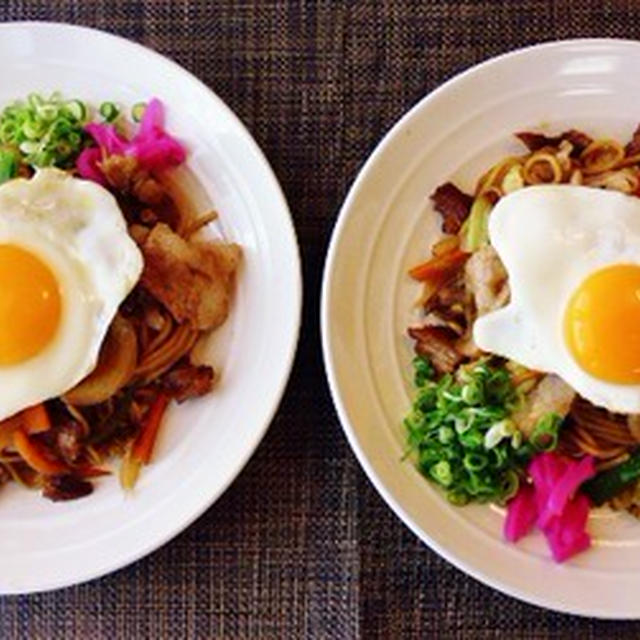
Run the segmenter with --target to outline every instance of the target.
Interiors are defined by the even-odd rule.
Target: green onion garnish
[[[19,160],[15,151],[10,149],[0,149],[0,183],[3,183],[17,175]]]
[[[554,413],[549,413],[540,418],[529,439],[532,445],[539,451],[550,451],[555,449],[557,445],[559,432],[562,422],[562,418],[558,415]]]
[[[120,112],[117,106],[112,102],[103,102],[99,108],[99,112],[105,122],[110,123],[114,122],[118,117]]]
[[[5,146],[19,149],[24,156],[22,160],[27,164],[36,167],[55,165],[64,168],[71,166],[75,158],[82,148],[86,139],[83,129],[88,117],[88,111],[84,103],[78,100],[64,101],[57,92],[47,98],[35,93],[29,95],[25,101],[17,101],[3,109],[0,115],[0,143]]]
[[[143,118],[146,107],[146,103],[142,102],[134,104],[131,110],[131,115],[134,122],[140,122]]]
[[[507,370],[481,361],[461,368],[454,376],[444,375],[437,381],[431,365],[420,356],[413,361],[415,382],[419,383],[411,412],[405,417],[409,448],[416,456],[419,470],[428,478],[445,489],[447,497],[453,504],[460,505],[470,502],[505,501],[517,491],[521,472],[536,449],[528,443],[523,443],[521,435],[509,417],[520,401]],[[545,433],[553,429],[546,422]]]

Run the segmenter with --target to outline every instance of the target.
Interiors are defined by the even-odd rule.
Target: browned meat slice
[[[468,291],[473,295],[478,316],[483,315],[504,305],[507,301],[509,293],[506,271],[497,253],[491,245],[485,245],[473,254],[465,265],[465,280]]]
[[[425,326],[420,328],[408,328],[408,335],[416,341],[414,346],[416,353],[429,358],[436,370],[442,373],[450,373],[454,371],[458,364],[463,360],[463,356],[459,354],[454,345],[457,335],[453,330],[443,326]]]
[[[145,265],[141,280],[143,286],[166,307],[179,323],[188,322],[200,330],[212,329],[223,323],[228,314],[234,277],[241,255],[238,245],[215,242],[188,242],[171,230],[168,225],[161,223],[155,226],[144,241],[141,247],[145,260]]]
[[[512,416],[519,429],[527,436],[531,434],[539,419],[551,412],[555,413],[562,417],[566,416],[576,395],[575,391],[558,376],[551,374],[544,376],[539,383],[526,397],[524,404]]]
[[[179,364],[164,375],[162,379],[163,386],[173,398],[174,398],[180,403],[190,398],[201,396],[207,393],[212,389],[214,378],[214,371],[210,366],[204,365],[197,366],[187,362]]]
[[[59,476],[53,476],[46,478],[43,488],[43,496],[53,501],[63,501],[77,499],[91,494],[93,490],[93,484],[72,475],[63,475]]]
[[[424,306],[426,315],[425,324],[431,326],[448,326],[459,336],[464,334],[468,326],[472,310],[471,298],[467,293],[462,272],[459,275],[442,287],[428,299]]]
[[[144,169],[140,168],[138,161],[134,156],[112,155],[106,157],[99,165],[109,185],[120,193],[133,195],[141,202],[152,205],[160,203],[167,194],[161,184]]]
[[[434,208],[442,215],[442,229],[444,233],[450,234],[454,234],[458,233],[463,223],[468,217],[473,200],[471,196],[458,189],[454,184],[449,182],[440,185],[430,197],[434,204]]]
[[[561,140],[566,140],[572,144],[573,148],[571,153],[571,157],[578,157],[594,140],[588,135],[578,130],[571,129],[561,134]]]
[[[525,131],[516,133],[516,137],[521,140],[530,151],[536,151],[545,147],[555,147],[559,146],[561,142],[565,140],[571,143],[573,147],[571,154],[572,158],[580,155],[585,148],[593,141],[591,137],[580,131],[571,129],[556,136],[547,136],[541,133]]]

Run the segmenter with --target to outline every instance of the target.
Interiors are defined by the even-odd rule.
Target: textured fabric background
[[[544,40],[582,36],[613,36],[640,39],[640,6],[633,2],[518,0],[310,2],[232,1],[16,0],[0,3],[3,20],[54,20],[94,26],[134,39],[170,57],[201,78],[240,115],[267,154],[289,199],[303,252],[306,302],[300,349],[287,396],[263,444],[233,486],[200,520],[158,552],[107,578],[53,593],[0,599],[0,638],[7,638],[359,638],[630,638],[640,636],[640,623],[604,622],[550,613],[503,596],[459,572],[421,544],[388,510],[361,472],[342,435],[325,384],[320,355],[317,316],[320,277],[326,246],[340,204],[361,163],[397,118],[426,93],[457,72],[498,53]]]

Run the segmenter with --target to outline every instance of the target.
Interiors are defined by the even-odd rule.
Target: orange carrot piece
[[[13,442],[16,450],[26,463],[35,470],[45,475],[54,475],[66,473],[70,471],[69,467],[60,461],[55,461],[46,456],[41,446],[29,438],[29,437],[21,427],[14,431]]]
[[[13,444],[13,437],[14,431],[22,425],[22,418],[20,413],[0,421],[0,451]]]
[[[437,286],[444,285],[464,264],[471,254],[456,248],[446,253],[435,256],[409,270],[409,275],[416,280],[429,282]]]
[[[169,396],[161,392],[152,405],[146,418],[139,435],[133,445],[131,454],[132,458],[146,465],[150,460],[153,449],[164,413],[170,400]]]
[[[48,431],[51,427],[51,423],[44,403],[40,403],[22,411],[23,426],[27,434],[34,434]]]
[[[93,478],[111,474],[110,470],[90,465],[74,465],[71,470],[74,474],[82,478]]]

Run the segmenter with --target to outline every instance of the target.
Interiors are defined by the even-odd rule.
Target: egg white
[[[60,288],[62,307],[60,322],[53,340],[40,352],[26,361],[8,366],[0,366],[0,420],[24,408],[64,393],[85,377],[96,365],[101,344],[118,307],[138,280],[143,266],[141,253],[127,232],[126,223],[114,197],[100,185],[73,177],[64,172],[53,169],[42,169],[31,179],[15,179],[0,186],[0,244],[12,244],[32,252],[52,270]]]
[[[617,192],[570,185],[544,185],[524,188],[501,199],[490,214],[489,236],[508,273],[511,296],[507,306],[478,318],[473,327],[474,340],[482,350],[504,356],[535,370],[557,374],[580,394],[596,405],[621,413],[640,413],[640,385],[611,383],[597,378],[583,370],[571,353],[565,340],[563,322],[567,304],[575,289],[593,272],[613,264],[640,264],[640,199]]]

